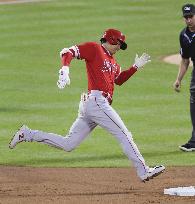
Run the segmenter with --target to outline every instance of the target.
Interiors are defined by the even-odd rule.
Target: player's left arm
[[[118,76],[117,75],[114,82],[116,82],[114,83],[120,86],[121,85],[129,79],[137,70],[137,68],[136,68],[132,66],[131,68],[130,66],[130,68],[119,73]]]
[[[139,56],[136,54],[135,61],[133,65],[133,66],[126,70],[119,73],[116,77],[114,82],[116,83],[114,84],[121,85],[129,79],[136,71],[140,69],[147,63],[151,61],[149,55],[145,53],[143,53],[141,57],[137,57]]]

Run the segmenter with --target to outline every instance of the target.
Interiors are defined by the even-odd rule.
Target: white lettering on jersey
[[[103,72],[116,73],[117,71],[117,65],[116,64],[112,64],[109,60],[105,59],[103,64],[102,71]]]

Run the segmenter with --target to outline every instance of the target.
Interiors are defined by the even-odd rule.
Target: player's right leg
[[[43,143],[66,151],[70,151],[72,150],[80,144],[85,138],[96,126],[96,124],[87,120],[83,117],[78,117],[70,129],[69,133],[66,137],[52,133],[48,133],[38,130],[32,130],[27,127],[27,126],[23,125],[15,134],[10,142],[9,146],[12,150],[18,143],[25,142],[34,142],[32,141]]]
[[[137,171],[137,175],[139,176],[142,181],[146,181],[162,173],[165,169],[166,168],[162,165],[151,168],[150,167],[146,165],[145,161],[138,148],[133,139],[131,132],[128,130],[118,114],[116,112],[108,103],[107,101],[101,94],[97,93],[92,93],[94,94],[89,97],[88,104],[89,102],[88,111],[88,115],[90,118],[92,120],[97,124],[109,132],[118,140],[122,147],[123,151],[126,155],[132,162]]]

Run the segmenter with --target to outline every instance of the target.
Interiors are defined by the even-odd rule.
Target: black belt
[[[102,96],[105,97],[110,105],[112,104],[112,98],[109,93],[108,93],[101,91],[102,92]],[[88,91],[88,94],[91,94],[91,91]],[[98,90],[97,89],[97,91],[98,91]]]
[[[112,103],[112,98],[109,93],[102,92],[102,96],[104,96],[108,101],[111,106]]]

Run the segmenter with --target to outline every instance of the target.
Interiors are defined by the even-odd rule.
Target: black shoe
[[[194,151],[195,151],[195,145],[189,144],[191,143],[187,143],[178,147],[183,151],[189,152]]]

